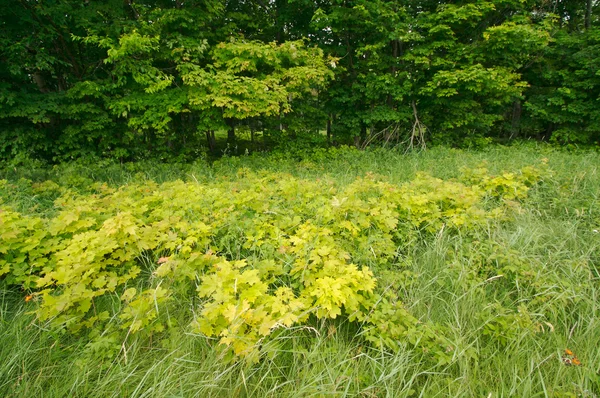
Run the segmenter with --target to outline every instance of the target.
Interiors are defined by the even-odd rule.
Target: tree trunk
[[[331,144],[331,132],[332,134],[331,127],[331,119],[332,115],[330,113],[328,116],[326,129],[327,135],[327,140],[328,144]]]
[[[536,138],[539,140],[549,141],[551,137],[554,130],[554,125],[555,124],[551,123],[547,125],[547,126],[544,133],[542,135],[541,131],[540,134],[539,132]]]
[[[367,126],[361,122],[360,135],[354,137],[354,143],[357,148],[361,148],[366,141],[367,135]]]
[[[518,137],[520,129],[520,124],[522,109],[521,101],[516,99],[513,103],[513,109],[511,123],[511,130],[509,139],[512,139]]]
[[[392,43],[392,64],[390,70],[390,72],[393,79],[396,75],[396,60],[398,56],[399,46],[399,41],[397,40],[392,40],[391,45]],[[388,93],[387,98],[387,103],[388,107],[393,108],[393,102],[392,95]]]
[[[227,143],[231,145],[235,145],[236,141],[235,127],[233,123],[232,122],[229,126],[229,128],[227,134]]]
[[[283,40],[283,27],[281,23],[280,12],[279,10],[280,6],[276,0],[275,5],[275,17],[276,37],[276,43],[278,44],[282,44]]]
[[[282,112],[281,109],[278,115],[279,126],[280,136],[280,138],[282,133],[283,135],[284,127],[282,119]]]
[[[209,149],[210,152],[214,152],[216,148],[216,142],[215,138],[214,131],[211,130],[207,130],[206,133],[207,142]]]
[[[587,0],[587,4],[585,16],[585,29],[588,30],[590,29],[591,25],[592,14],[592,10],[593,0]]]
[[[131,12],[135,20],[138,20],[140,16],[132,0],[124,0],[124,4],[126,8],[127,9]]]
[[[32,74],[33,79],[37,86],[40,91],[40,92],[45,93],[49,92],[48,88],[47,87],[45,79],[41,72],[37,71]]]

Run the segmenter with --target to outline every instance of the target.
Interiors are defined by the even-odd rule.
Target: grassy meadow
[[[171,303],[159,311],[156,296],[149,300],[150,310],[156,303],[157,314],[144,325],[154,331],[136,337],[129,333],[137,329],[120,310],[120,296],[127,287],[159,289],[153,276],[166,259],[184,255],[166,246],[140,252],[126,262],[139,265],[141,274],[94,301],[94,308],[104,306],[114,317],[103,322],[99,331],[70,333],[68,320],[57,326],[47,296],[42,296],[37,280],[16,283],[0,278],[0,397],[569,397],[600,397],[600,156],[594,151],[563,151],[552,147],[531,145],[470,150],[439,148],[407,154],[391,150],[312,150],[223,158],[211,163],[175,164],[74,163],[51,167],[32,164],[0,170],[0,234],[7,234],[8,211],[51,221],[64,216],[60,209],[92,196],[108,215],[144,204],[151,213],[160,193],[161,206],[168,207],[169,200],[179,200],[178,190],[190,188],[203,206],[193,207],[194,195],[181,200],[188,223],[220,221],[218,234],[195,243],[190,250],[202,246],[230,261],[293,261],[295,254],[281,242],[269,250],[268,239],[289,239],[285,236],[258,238],[262,226],[296,214],[315,225],[330,225],[334,237],[353,263],[371,270],[377,282],[374,292],[391,292],[399,300],[393,303],[419,322],[410,324],[392,344],[377,344],[377,320],[367,330],[365,320],[351,320],[344,311],[338,316],[303,315],[265,340],[258,358],[252,362],[223,352],[219,339],[187,325],[204,314],[199,309],[218,292],[199,297],[195,289],[204,280],[196,274],[196,282],[173,282]],[[356,203],[356,217],[374,217],[372,208],[386,210],[383,201],[395,202],[394,209],[405,206],[397,195],[435,195],[436,188],[461,197],[461,186],[471,187],[464,174],[486,167],[489,179],[544,164],[545,170],[520,196],[505,192],[495,195],[473,190],[473,205],[458,220],[453,212],[412,225],[397,214],[392,229],[372,222],[351,236],[320,219],[329,213],[318,213],[330,204],[349,207],[354,194],[365,200]],[[91,341],[106,328],[115,328],[113,346],[89,346]],[[270,287],[297,283],[284,274],[269,282]],[[274,215],[250,210],[264,202],[273,206]],[[217,211],[205,214],[208,196]],[[432,353],[440,340],[444,350],[438,357]],[[56,275],[53,286],[60,290],[61,277]],[[73,239],[82,230],[63,233]],[[9,256],[7,248],[0,250],[0,259]],[[169,325],[166,329],[155,327],[159,321]],[[464,204],[451,202],[459,211]]]

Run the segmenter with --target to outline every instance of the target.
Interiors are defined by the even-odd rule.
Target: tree
[[[333,128],[340,134],[355,136],[355,142],[370,140],[367,136],[379,131],[389,131],[389,126],[394,126],[395,131],[411,133],[416,120],[427,125],[436,140],[453,142],[472,134],[486,134],[502,120],[508,108],[520,97],[527,83],[521,80],[520,71],[549,41],[549,26],[544,19],[535,23],[521,1],[464,1],[451,3],[428,1],[332,1],[316,13],[314,19],[314,34],[326,50],[340,59],[335,80],[330,87],[326,108],[337,118]]]
[[[535,76],[534,84],[527,92],[528,99],[525,105],[528,126],[533,133],[563,144],[587,144],[600,142],[600,116],[597,110],[597,104],[600,97],[600,77],[597,66],[600,62],[600,29],[592,28],[584,32],[570,33],[561,30],[556,34],[553,44],[547,48],[545,57],[536,62],[531,73]]]
[[[216,150],[216,131],[226,131],[232,144],[240,127],[267,132],[278,141],[285,135],[314,134],[325,128],[331,142],[354,142],[357,146],[415,138],[455,144],[487,136],[499,139],[551,135],[560,141],[594,142],[596,134],[594,109],[597,84],[592,65],[596,62],[597,0],[467,0],[449,1],[427,0],[258,0],[109,0],[101,2],[21,0],[0,5],[0,160],[24,155],[58,161],[85,156],[108,156],[122,159],[192,157],[205,146]],[[585,126],[585,134],[574,134],[578,126]]]
[[[208,0],[180,1],[137,1],[83,2],[67,1],[55,4],[22,0],[16,8],[3,4],[0,13],[8,23],[2,25],[3,62],[0,68],[0,118],[4,127],[0,141],[0,152],[5,159],[18,152],[55,159],[89,154],[110,155],[119,157],[170,156],[198,146],[205,133],[213,131],[237,120],[289,111],[291,102],[322,85],[329,73],[322,52],[299,41],[287,41],[278,45],[244,39],[244,31],[236,31],[236,27],[249,23],[248,19],[231,11],[231,7],[248,7],[251,3]],[[226,57],[235,57],[241,63],[229,62]],[[249,35],[259,34],[246,25]]]

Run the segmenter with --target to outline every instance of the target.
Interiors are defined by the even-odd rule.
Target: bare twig
[[[418,117],[418,114],[416,106],[416,102],[413,100],[411,104],[413,111],[413,115],[415,120],[411,134],[407,151],[413,149],[418,146],[421,149],[426,149],[426,144],[424,135],[427,129],[421,122]]]

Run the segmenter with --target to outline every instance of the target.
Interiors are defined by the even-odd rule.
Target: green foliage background
[[[539,138],[566,144],[594,144],[598,142],[599,52],[598,4],[594,1],[496,0],[437,1],[371,0],[181,1],[139,0],[79,1],[14,0],[1,3],[0,7],[0,160],[34,158],[54,162],[82,157],[108,157],[122,160],[194,158],[207,151],[221,151],[225,135],[231,151],[247,135],[252,150],[284,143],[297,136],[321,138],[326,133],[329,143],[350,143],[361,146],[379,142],[404,142],[417,130],[427,142],[479,146],[493,140]]]

